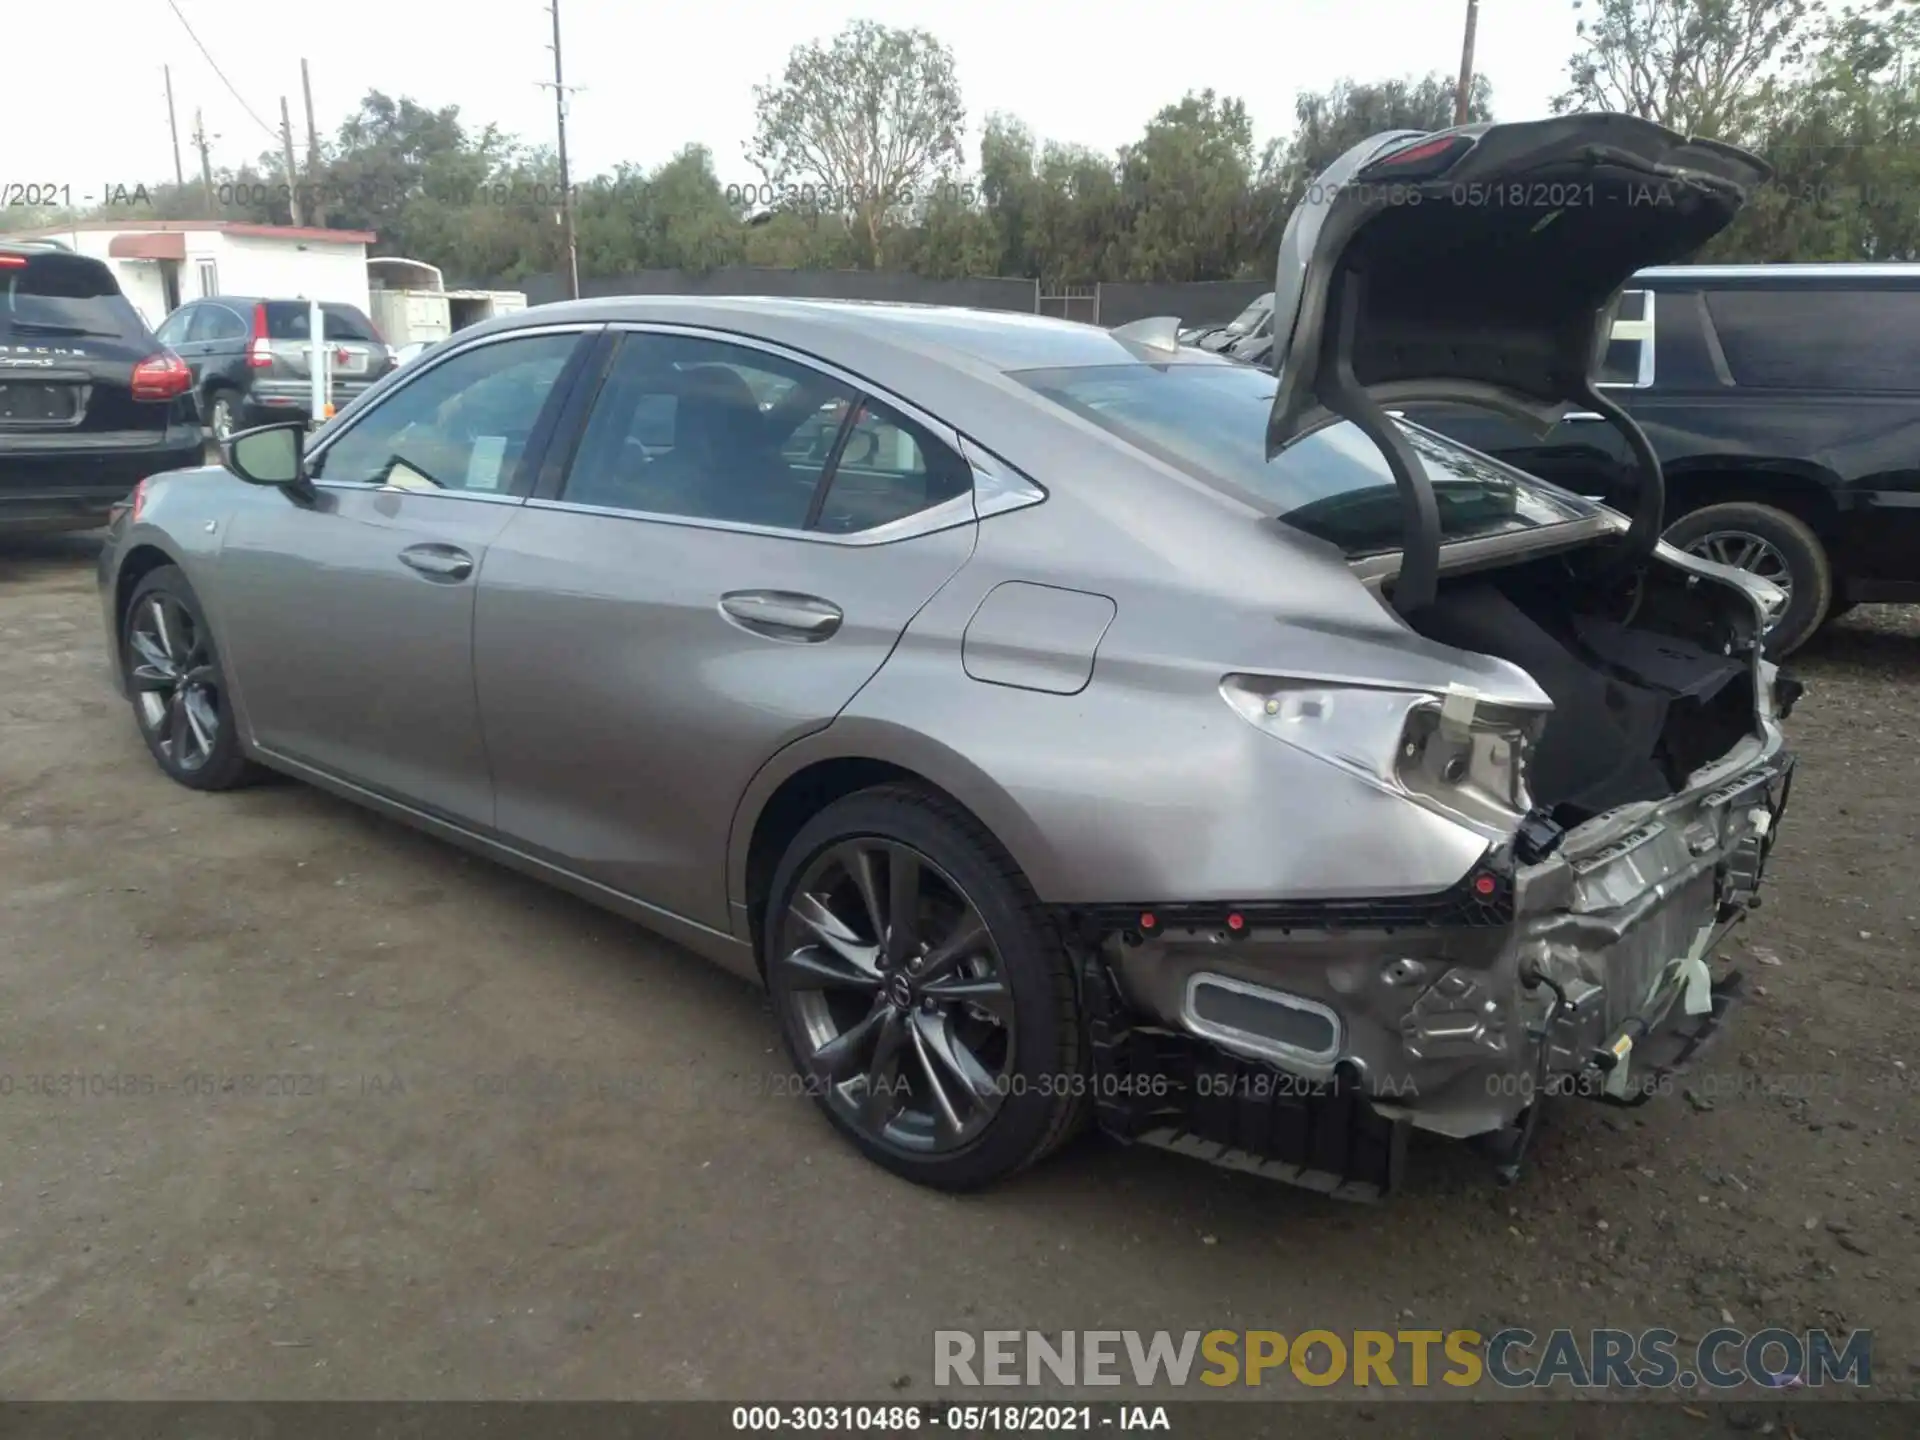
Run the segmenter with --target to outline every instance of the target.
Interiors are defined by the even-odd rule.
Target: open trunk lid
[[[1636,425],[1592,382],[1620,292],[1636,270],[1683,259],[1725,228],[1771,169],[1755,155],[1622,114],[1585,114],[1517,124],[1481,124],[1437,132],[1389,131],[1352,148],[1319,177],[1288,223],[1278,255],[1271,364],[1279,379],[1266,433],[1269,456],[1336,420],[1349,420],[1383,450],[1405,510],[1405,546],[1393,602],[1405,613],[1431,603],[1437,578],[1439,531],[1434,497],[1419,455],[1382,407],[1417,401],[1445,401],[1493,408],[1544,431],[1571,409],[1597,411],[1621,429],[1641,464],[1633,526],[1620,543],[1623,561],[1636,564],[1651,554],[1661,529],[1664,495],[1657,458]]]

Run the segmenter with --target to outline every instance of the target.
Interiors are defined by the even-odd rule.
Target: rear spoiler
[[[1724,229],[1772,169],[1756,155],[1625,115],[1586,114],[1525,123],[1383,133],[1351,149],[1320,176],[1288,222],[1278,257],[1271,365],[1280,379],[1266,430],[1269,457],[1328,424],[1348,420],[1375,442],[1385,457],[1407,511],[1402,563],[1392,601],[1405,614],[1431,604],[1437,585],[1440,536],[1437,505],[1422,463],[1383,407],[1420,400],[1489,407],[1543,432],[1574,408],[1598,413],[1620,430],[1639,464],[1632,525],[1618,545],[1621,568],[1637,567],[1651,555],[1663,525],[1664,485],[1657,457],[1639,426],[1592,382],[1622,289],[1636,270],[1684,259]]]

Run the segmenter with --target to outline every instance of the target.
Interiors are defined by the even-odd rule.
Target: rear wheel
[[[1781,657],[1798,648],[1820,626],[1833,602],[1834,586],[1831,563],[1822,543],[1804,520],[1774,507],[1744,501],[1707,506],[1684,516],[1665,533],[1669,543],[1699,557],[1741,569],[1774,583],[1788,593],[1788,603],[1768,634],[1768,653]]]
[[[127,689],[141,734],[159,767],[174,780],[191,788],[212,791],[234,788],[256,777],[259,771],[241,752],[215,638],[189,583],[177,566],[163,566],[149,573],[139,583],[129,603],[122,628],[121,659]]]
[[[915,1182],[955,1191],[992,1183],[1045,1157],[1080,1127],[1089,1093],[1076,991],[1067,953],[1018,869],[990,835],[959,807],[917,789],[893,784],[856,793],[827,807],[797,834],[779,865],[763,930],[768,984],[788,1049],[801,1078],[834,1126],[870,1158]]]

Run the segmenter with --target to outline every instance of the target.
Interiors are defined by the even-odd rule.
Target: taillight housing
[[[264,303],[257,303],[254,309],[251,335],[247,355],[247,364],[253,368],[269,368],[274,363],[269,341],[266,309]]]
[[[1409,182],[1434,178],[1447,172],[1469,151],[1475,147],[1476,141],[1468,136],[1452,134],[1413,143],[1391,152],[1369,163],[1360,173],[1361,180],[1393,180]]]
[[[130,382],[131,395],[135,401],[150,402],[172,401],[189,392],[192,386],[191,373],[184,361],[170,350],[164,350],[138,363],[133,369]]]

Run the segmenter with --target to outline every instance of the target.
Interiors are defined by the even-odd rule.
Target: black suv
[[[83,529],[104,523],[112,506],[147,475],[201,463],[204,448],[187,366],[157,339],[121,291],[109,267],[55,242],[0,240],[0,533],[25,533]]]
[[[1623,294],[1599,382],[1651,438],[1666,476],[1668,542],[1696,554],[1758,573],[1791,593],[1769,643],[1777,655],[1793,651],[1825,621],[1860,602],[1920,602],[1920,265],[1830,264],[1751,266],[1682,266],[1642,271]],[[1634,469],[1619,431],[1596,414],[1572,413],[1542,438],[1488,412],[1420,404],[1406,416],[1577,492],[1621,501]]]
[[[221,295],[191,301],[173,312],[160,327],[159,337],[185,360],[214,438],[223,440],[235,431],[266,423],[312,420],[310,302],[299,299],[273,299]],[[371,320],[353,305],[323,302],[323,341],[327,347],[331,402],[338,410],[397,366],[395,356]]]

